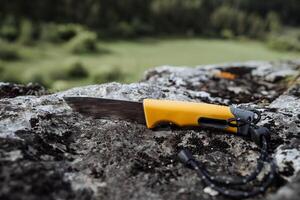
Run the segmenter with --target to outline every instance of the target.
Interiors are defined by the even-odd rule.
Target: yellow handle
[[[204,103],[185,102],[181,101],[162,100],[148,99],[144,99],[143,103],[146,121],[146,123],[148,128],[153,128],[161,123],[170,123],[175,124],[182,127],[185,126],[196,126],[207,125],[207,121],[213,120],[211,121],[217,120],[215,121],[226,122],[228,119],[236,117],[231,113],[230,107]],[[238,128],[234,127],[230,127],[226,125],[218,127],[225,130],[236,133]]]

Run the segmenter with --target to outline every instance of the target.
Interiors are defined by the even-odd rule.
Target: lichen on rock
[[[111,83],[74,88],[69,90],[52,94],[37,92],[16,92],[21,85],[15,85],[11,91],[6,83],[0,84],[0,182],[0,199],[63,199],[224,199],[224,197],[213,193],[201,183],[194,172],[182,166],[175,157],[180,148],[188,148],[207,165],[209,171],[217,175],[246,175],[255,167],[259,149],[251,142],[239,137],[214,130],[190,130],[169,128],[154,130],[149,130],[143,125],[124,121],[96,119],[84,117],[74,112],[62,99],[66,96],[85,96],[140,101],[146,98],[169,99],[230,105],[235,104],[241,107],[251,107],[262,111],[262,119],[259,125],[268,127],[271,131],[270,153],[277,163],[279,170],[279,177],[265,194],[257,196],[253,199],[280,199],[287,193],[289,199],[295,199],[299,193],[300,147],[300,120],[299,77],[300,63],[296,61],[290,62],[250,62],[219,65],[199,66],[195,68],[163,66],[149,70],[141,82],[129,84]]]

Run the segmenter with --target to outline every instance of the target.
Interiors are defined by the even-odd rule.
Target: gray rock
[[[292,181],[281,188],[274,194],[269,195],[268,199],[275,200],[289,199],[290,200],[298,200],[300,195],[300,190],[299,192],[300,184],[300,175],[298,174]]]
[[[255,167],[258,156],[258,149],[255,144],[233,135],[214,130],[185,130],[181,129],[149,130],[143,125],[123,121],[94,119],[84,117],[72,111],[63,100],[63,96],[86,96],[141,101],[146,98],[167,99],[214,103],[226,105],[236,104],[240,107],[250,107],[263,111],[262,119],[259,124],[271,128],[271,138],[270,153],[278,165],[279,177],[265,194],[252,199],[278,199],[283,197],[287,199],[296,199],[299,195],[300,143],[300,125],[299,74],[299,62],[250,62],[219,65],[199,66],[195,68],[163,66],[147,71],[143,80],[138,83],[126,84],[112,83],[75,88],[65,91],[48,95],[32,92],[31,96],[20,93],[14,96],[0,96],[0,195],[1,199],[145,199],[225,199],[201,183],[194,172],[182,166],[175,157],[180,148],[187,147],[193,151],[196,157],[206,164],[210,172],[222,176],[229,174],[246,175]],[[9,94],[8,88],[1,90],[6,84],[0,84],[0,90]]]

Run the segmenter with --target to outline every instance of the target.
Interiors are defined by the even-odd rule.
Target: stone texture
[[[61,98],[65,96],[86,96],[141,101],[145,98],[170,99],[214,103],[226,105],[236,104],[240,107],[253,107],[263,112],[260,124],[272,129],[270,153],[277,162],[280,175],[265,195],[258,196],[253,199],[298,199],[299,194],[300,146],[300,101],[299,80],[300,62],[250,62],[219,65],[200,66],[195,68],[163,66],[147,71],[142,82],[129,84],[112,83],[75,88],[54,94],[47,95],[38,88],[32,88],[29,96],[26,92],[12,93],[26,87],[10,84],[11,92],[5,83],[0,84],[0,199],[197,199],[225,199],[202,184],[194,172],[182,166],[175,157],[179,148],[188,147],[200,159],[205,162],[210,172],[220,175],[245,175],[255,166],[258,153],[256,145],[239,137],[214,130],[191,130],[167,128],[149,131],[144,125],[115,120],[105,120],[86,118],[72,111]]]

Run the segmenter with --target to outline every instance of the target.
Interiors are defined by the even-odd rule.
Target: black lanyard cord
[[[201,170],[205,177],[216,184],[221,185],[231,186],[245,184],[249,182],[254,180],[262,170],[264,166],[264,161],[265,163],[268,156],[266,152],[267,148],[267,143],[265,139],[264,142],[262,144],[261,153],[259,158],[258,158],[256,167],[249,175],[245,176],[241,179],[236,180],[236,179],[230,181],[228,180],[221,179],[217,177],[210,175],[206,169],[203,163],[202,163],[198,161],[198,166]]]
[[[260,138],[261,153],[257,163],[256,169],[249,175],[241,178],[237,180],[226,180],[210,175],[204,166],[204,164],[196,160],[189,150],[185,149],[181,150],[178,155],[180,160],[186,165],[196,171],[198,176],[202,181],[206,185],[217,191],[222,194],[234,198],[246,198],[254,196],[260,193],[265,192],[272,182],[275,177],[276,171],[276,165],[269,156],[267,152],[268,145],[268,141],[266,137],[262,135]],[[270,170],[264,178],[263,182],[260,186],[249,191],[245,191],[241,190],[233,189],[229,186],[236,186],[240,185],[241,186],[246,184],[256,179],[258,175],[262,170],[264,166],[264,162],[270,163]]]

